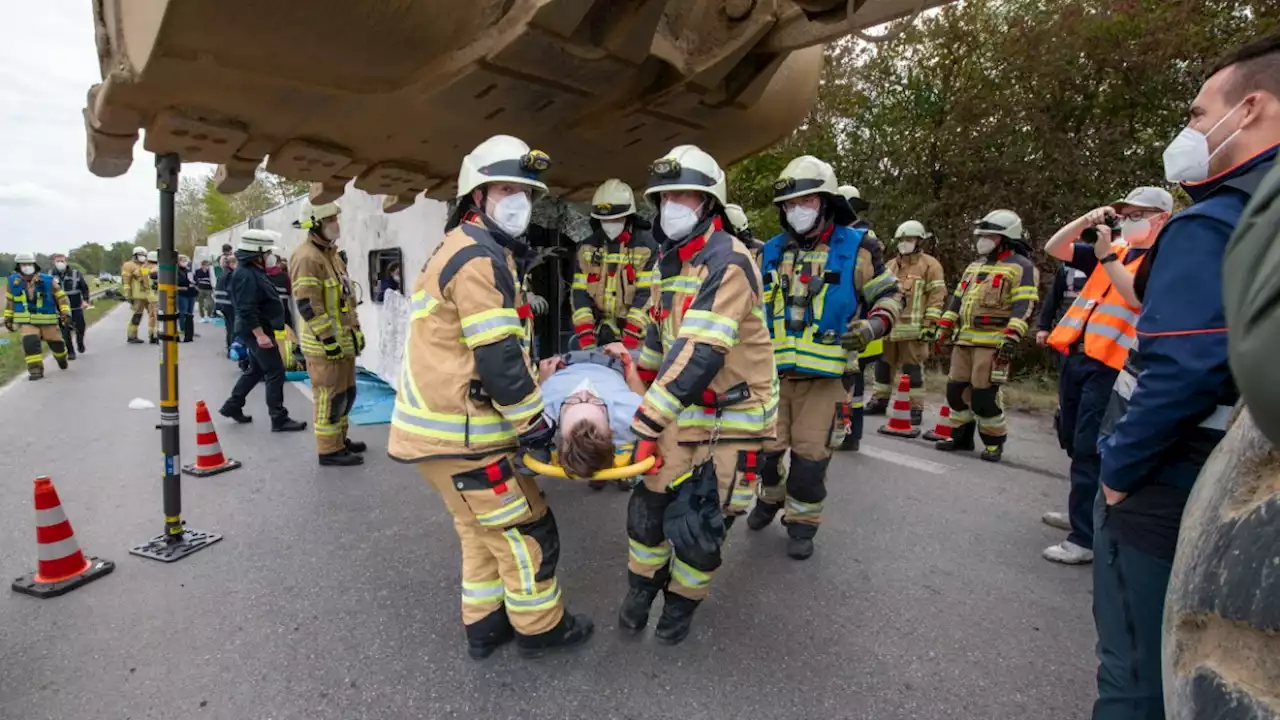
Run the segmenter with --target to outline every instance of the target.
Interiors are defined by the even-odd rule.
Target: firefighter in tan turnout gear
[[[151,291],[150,271],[147,265],[148,252],[141,246],[134,246],[131,258],[122,264],[121,273],[121,289],[126,301],[130,304],[132,312],[127,328],[127,342],[131,344],[141,344],[144,342],[138,338],[138,332],[144,313],[148,313],[148,298]],[[150,320],[150,333],[155,336],[155,320],[153,316]]]
[[[760,459],[761,477],[758,499],[747,521],[752,530],[764,529],[785,505],[784,523],[789,537],[787,552],[792,559],[811,557],[826,495],[825,479],[832,452],[841,446],[852,418],[848,415],[848,393],[859,371],[858,352],[893,329],[903,303],[896,280],[863,244],[867,230],[853,227],[854,210],[839,190],[831,165],[813,156],[801,156],[787,164],[774,186],[782,232],[765,244],[761,257],[766,316],[781,387],[776,438],[766,442]],[[783,455],[790,449],[789,472],[782,467]]]
[[[356,304],[346,266],[336,245],[340,235],[339,206],[335,203],[314,206],[308,201],[303,204],[297,227],[307,231],[306,239],[293,252],[288,264],[289,278],[301,322],[300,343],[314,395],[314,429],[320,466],[349,466],[362,464],[366,443],[348,439],[348,416],[356,400],[355,360],[364,348],[365,340],[357,319]]]
[[[579,247],[571,297],[573,310],[572,320],[579,348],[587,350],[621,341],[629,350],[641,346],[647,321],[646,309],[656,277],[657,245],[649,232],[649,223],[637,214],[632,188],[619,179],[608,179],[599,187],[593,195],[590,224],[593,232]]]
[[[41,380],[44,376],[42,344],[47,344],[59,368],[65,371],[68,367],[68,349],[59,326],[71,321],[71,310],[68,299],[51,274],[41,272],[34,253],[21,251],[15,255],[15,267],[8,279],[8,288],[3,323],[10,333],[20,328],[22,346],[30,381]]]
[[[581,645],[594,631],[588,617],[566,613],[556,575],[560,543],[556,521],[534,477],[516,472],[518,453],[529,452],[546,461],[555,431],[546,418],[531,354],[532,318],[515,260],[529,251],[523,240],[531,216],[532,194],[547,191],[539,176],[551,159],[514,137],[499,135],[488,139],[463,158],[458,180],[458,204],[443,239],[419,275],[411,296],[410,324],[390,434],[389,455],[402,462],[417,464],[419,472],[441,495],[454,520],[462,555],[462,616],[471,657],[482,660],[514,637],[522,657]]]
[[[942,266],[936,258],[922,251],[921,246],[931,236],[920,221],[908,220],[897,228],[894,241],[897,255],[887,263],[887,269],[896,276],[904,296],[904,311],[888,337],[881,357],[875,365],[872,400],[865,411],[870,415],[884,415],[900,374],[908,374],[910,381],[910,416],[912,425],[919,426],[922,422],[924,406],[923,366],[929,355],[930,347],[937,339],[937,325],[947,298],[947,290]]]
[[[1038,296],[1038,273],[1031,261],[1021,219],[1011,210],[995,210],[975,224],[976,248],[980,257],[968,266],[951,294],[939,325],[941,343],[953,342],[946,396],[951,412],[952,437],[935,443],[941,451],[973,450],[975,426],[984,446],[981,459],[995,463],[1001,459],[1007,433],[999,387],[1008,379],[1010,363],[1027,332]]]
[[[712,575],[721,563],[721,545],[733,519],[747,510],[758,476],[758,455],[764,440],[773,435],[777,401],[777,379],[762,311],[760,276],[747,247],[724,230],[725,174],[711,156],[694,146],[685,144],[652,164],[646,193],[660,208],[660,295],[652,305],[650,325],[638,363],[642,378],[650,384],[631,426],[638,439],[634,459],[660,455],[662,464],[633,491],[628,510],[629,590],[620,610],[620,626],[635,631],[646,626],[651,605],[660,590],[666,595],[655,633],[659,642],[678,643],[688,635],[695,609],[707,594]]]

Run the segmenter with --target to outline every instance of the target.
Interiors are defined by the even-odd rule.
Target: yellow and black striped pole
[[[180,157],[174,154],[156,156],[157,186],[160,197],[158,266],[158,299],[161,310],[160,403],[160,423],[162,452],[164,460],[163,491],[164,533],[130,549],[130,553],[170,563],[222,539],[220,535],[186,528],[181,516],[180,410],[178,376],[178,321],[176,305],[177,271],[177,255],[175,245],[175,196],[179,184]]]

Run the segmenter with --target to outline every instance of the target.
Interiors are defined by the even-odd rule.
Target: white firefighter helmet
[[[279,233],[270,230],[254,229],[248,229],[242,234],[236,250],[254,253],[269,253],[281,239]]]
[[[527,186],[538,192],[547,192],[547,186],[537,177],[551,166],[550,156],[539,150],[531,149],[524,141],[509,135],[495,135],[482,142],[463,158],[458,179],[457,198],[463,198],[482,185],[495,182],[508,182]]]
[[[314,206],[308,197],[302,203],[300,210],[299,219],[293,226],[306,230],[319,229],[323,220],[340,215],[341,209],[337,201]]]
[[[135,246],[132,251],[131,256],[146,255],[147,251],[145,247],[141,246]]]
[[[725,214],[731,226],[732,231],[736,233],[749,229],[749,219],[740,205],[736,204],[727,204],[725,207]]]
[[[674,148],[663,157],[653,162],[650,167],[650,174],[645,196],[656,202],[651,196],[668,191],[696,191],[706,193],[717,199],[722,206],[726,204],[727,191],[725,174],[713,157],[695,145],[682,145]]]
[[[18,252],[14,257],[15,264],[36,264],[36,258],[33,252]]]
[[[153,250],[147,253],[147,261],[153,263],[158,262],[158,251]]]
[[[838,195],[838,186],[833,168],[827,163],[811,155],[805,155],[796,158],[789,162],[775,181],[773,202],[777,204],[794,198],[817,193],[822,193],[832,196]]]
[[[908,220],[899,225],[894,235],[895,239],[908,238],[915,238],[924,239],[932,237],[926,230],[923,224],[915,220]]]
[[[1019,216],[1011,210],[999,209],[989,213],[980,220],[974,223],[974,235],[1000,235],[1012,241],[1019,241],[1024,239],[1024,231],[1022,222]]]
[[[859,189],[855,186],[846,184],[838,187],[837,192],[847,200],[851,207],[856,212],[860,212],[864,211],[869,207],[869,203],[863,199]]]
[[[600,220],[615,220],[623,218],[636,212],[633,189],[620,179],[610,178],[600,185],[593,195],[591,203],[592,207],[591,217]]]

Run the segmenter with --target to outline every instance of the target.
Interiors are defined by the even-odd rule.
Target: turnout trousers
[[[145,299],[136,299],[130,300],[130,306],[132,314],[129,322],[127,326],[127,338],[135,340],[138,336],[138,331],[142,321],[143,315],[149,312],[150,303]],[[154,318],[152,318],[150,326],[152,334],[154,334]]]
[[[356,398],[355,357],[344,357],[336,360],[321,356],[307,356],[306,361],[314,397],[314,429],[318,453],[322,455],[344,450],[348,427],[348,416],[354,406]]]
[[[1087,549],[1093,549],[1094,525],[1094,499],[1098,492],[1101,460],[1097,447],[1099,429],[1119,371],[1078,351],[1062,357],[1059,388],[1059,403],[1060,415],[1058,428],[1060,443],[1071,459],[1068,510],[1071,527],[1067,540]]]
[[[461,616],[469,638],[483,639],[510,626],[521,635],[536,635],[552,630],[560,621],[565,611],[556,575],[560,545],[556,521],[535,479],[514,473],[514,452],[507,451],[480,458],[431,459],[418,463],[419,474],[441,495],[451,515],[461,548]]]
[[[785,503],[782,522],[792,538],[813,538],[820,524],[826,495],[825,476],[833,451],[831,445],[833,429],[838,417],[838,406],[846,401],[847,393],[840,378],[781,378],[775,438],[764,442],[761,458],[761,481],[758,488],[758,502],[775,508]],[[783,454],[790,449],[789,467],[783,466]]]
[[[713,559],[682,557],[683,553],[675,551],[665,536],[663,525],[664,513],[674,496],[668,489],[674,481],[704,462],[713,462],[718,492],[727,530],[736,517],[746,512],[759,479],[758,466],[761,444],[760,440],[722,439],[712,447],[709,443],[681,444],[675,439],[678,428],[673,424],[659,437],[659,452],[664,462],[657,475],[643,475],[643,482],[633,491],[628,504],[627,531],[629,541],[628,574],[631,586],[661,589],[698,602],[707,596],[714,571],[719,567],[721,548],[717,548]]]
[[[1147,553],[1121,541],[1107,525],[1108,508],[1100,491],[1096,496],[1093,577],[1093,611],[1097,634],[1097,653],[1099,660],[1097,675],[1098,696],[1093,707],[1092,720],[1164,720],[1162,672],[1162,622],[1166,593],[1173,562]]]
[[[968,427],[976,421],[978,433],[985,445],[1002,445],[1007,434],[1003,405],[998,384],[992,381],[997,351],[993,348],[965,346],[955,346],[952,351],[946,397],[951,410],[950,417],[954,438],[957,431],[973,432]]]
[[[911,408],[923,410],[924,406],[923,364],[929,357],[929,348],[927,344],[916,341],[885,341],[883,354],[876,363],[873,387],[873,399],[888,401],[896,388],[898,379],[903,374],[909,375],[910,383],[910,391],[909,396]]]
[[[27,369],[30,377],[34,379],[43,377],[44,373],[43,350],[43,344],[47,344],[59,367],[63,369],[67,369],[67,346],[64,341],[62,333],[58,325],[20,325],[21,340]]]

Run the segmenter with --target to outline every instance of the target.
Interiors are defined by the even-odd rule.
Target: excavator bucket
[[[140,130],[145,151],[176,154],[185,162],[218,163],[217,189],[233,193],[246,187],[265,158],[268,171],[313,183],[317,200],[335,199],[353,178],[358,189],[386,197],[387,209],[407,207],[421,192],[436,198],[449,198],[462,155],[483,139],[497,133],[515,134],[553,157],[545,178],[559,195],[585,198],[597,182],[615,175],[642,186],[649,164],[675,145],[696,142],[726,165],[766,147],[796,128],[814,103],[821,67],[821,42],[941,3],[937,0],[360,0],[94,0],[96,34],[103,81],[89,90],[84,114],[89,170],[102,177],[121,175],[130,167]]]

